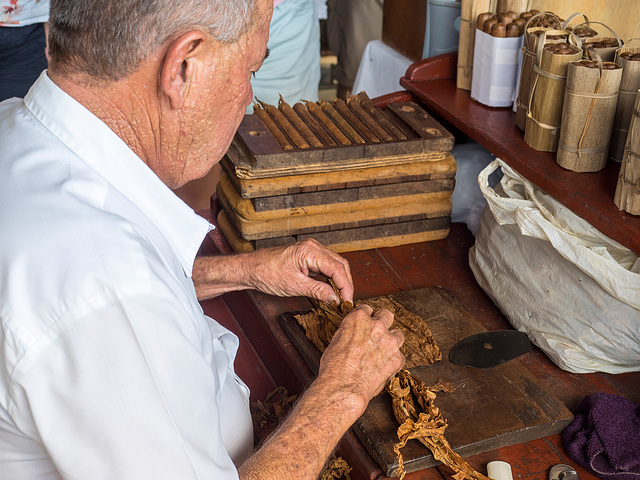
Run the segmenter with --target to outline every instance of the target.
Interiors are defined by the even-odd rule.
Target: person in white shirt
[[[316,271],[334,279],[345,299],[353,298],[353,285],[347,260],[312,241],[247,254],[213,257],[195,256],[211,225],[177,198],[170,190],[207,173],[226,151],[252,97],[250,79],[265,57],[273,0],[184,0],[178,5],[170,0],[52,0],[50,14],[50,64],[24,98],[0,102],[0,479],[5,480],[71,480],[316,478],[336,443],[403,362],[401,332],[390,330],[393,314],[362,307],[347,316],[322,358],[319,374],[276,433],[258,451],[254,451],[247,388],[232,370],[238,339],[203,313],[198,300],[249,287],[274,295],[303,295],[331,302],[337,296],[328,285],[309,276]]]

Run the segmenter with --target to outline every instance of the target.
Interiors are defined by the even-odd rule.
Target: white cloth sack
[[[513,170],[500,159],[496,159],[479,174],[478,181],[487,203],[475,244],[470,250],[470,266],[478,282],[515,328],[528,334],[531,341],[539,347],[561,368],[574,373],[602,372],[619,373],[640,370],[640,259],[633,252],[606,236]],[[495,190],[489,186],[489,176],[500,167],[504,176]]]
[[[519,69],[519,56],[524,36],[517,37],[499,38],[476,29],[473,65],[472,83],[470,96],[482,104],[493,107],[511,107],[516,97],[516,86]]]

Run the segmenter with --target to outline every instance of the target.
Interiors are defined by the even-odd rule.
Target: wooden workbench
[[[512,112],[506,109],[489,109],[470,100],[469,93],[456,89],[453,77],[456,59],[454,55],[420,62],[409,69],[403,83],[412,93],[405,91],[378,99],[379,103],[410,98],[421,102],[431,111],[505,160],[521,173],[560,200],[605,233],[636,252],[640,253],[640,218],[619,212],[609,197],[615,187],[615,164],[597,174],[578,174],[562,170],[548,153],[532,151],[521,139],[522,134],[511,122]],[[442,286],[488,330],[512,328],[509,323],[477,284],[468,265],[468,251],[475,239],[465,225],[453,223],[447,239],[388,248],[344,253],[351,265],[357,298],[365,298],[432,286]],[[300,392],[314,379],[311,370],[282,328],[279,320],[282,313],[310,309],[310,303],[305,298],[276,298],[252,291],[230,293],[202,304],[205,311],[240,336],[240,348],[235,368],[251,389],[253,401],[262,399],[277,386],[284,386],[291,392]],[[533,351],[515,360],[527,368],[570,409],[574,409],[584,396],[598,392],[617,394],[640,404],[640,373],[613,375],[600,373],[579,375],[566,372],[554,365],[537,347]],[[551,466],[560,463],[572,465],[584,480],[597,479],[570,459],[563,448],[561,435],[557,434],[517,445],[502,448],[468,458],[472,467],[485,474],[488,461],[501,460],[511,463],[514,479],[546,480]],[[353,468],[351,479],[386,479],[382,470],[366,451],[354,433],[349,430],[339,445],[338,452]],[[439,480],[451,478],[452,471],[442,465],[408,474],[406,480]],[[231,249],[222,235],[214,230],[203,244],[202,253],[231,254]],[[200,212],[211,220],[215,218],[215,200],[211,211]]]
[[[452,224],[451,233],[446,239],[397,247],[345,253],[352,267],[357,299],[431,286],[443,286],[473,315],[489,330],[511,328],[507,321],[477,284],[468,265],[467,252],[475,240],[464,224]],[[277,386],[285,386],[289,392],[299,392],[314,379],[311,371],[280,326],[279,318],[282,313],[310,309],[310,303],[305,298],[276,298],[252,291],[230,293],[202,304],[206,312],[239,335],[241,342],[236,368],[239,374],[251,388],[253,401],[262,399]],[[576,375],[560,370],[538,348],[514,361],[521,361],[537,378],[572,410],[584,395],[599,392],[617,393],[635,402],[640,402],[640,374],[611,375],[607,374]],[[486,463],[495,459],[510,462],[516,479],[546,480],[551,465],[566,463],[576,467],[583,480],[592,480],[596,478],[577,466],[564,452],[560,435],[555,435],[485,453],[467,459],[474,468],[485,473]],[[340,444],[339,452],[355,470],[350,474],[353,479],[381,479],[386,478],[379,466],[368,454],[353,432],[349,432]],[[440,466],[408,474],[406,480],[421,480],[450,478],[451,470]],[[231,253],[230,248],[221,234],[212,233],[203,247],[205,253],[216,252]]]

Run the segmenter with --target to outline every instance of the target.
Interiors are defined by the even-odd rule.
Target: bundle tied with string
[[[595,172],[604,168],[607,161],[609,144],[613,125],[622,70],[619,66],[612,62],[605,62],[593,51],[587,49],[586,53],[592,60],[586,59],[568,64],[559,142],[556,160],[561,167],[578,172]]]
[[[591,38],[597,37],[598,32],[591,27],[591,23],[585,13],[577,12],[570,15],[563,23],[563,29],[570,31],[580,38],[584,42]],[[583,17],[583,22],[575,26],[569,25],[574,19],[579,17]]]
[[[619,209],[635,215],[640,215],[640,90],[636,95],[634,107],[628,133],[624,156],[621,164],[614,198],[614,202]]]
[[[526,119],[529,107],[528,105],[529,97],[534,77],[534,69],[536,61],[536,55],[538,44],[540,37],[545,31],[550,30],[550,27],[531,27],[532,22],[544,15],[551,19],[556,29],[561,27],[561,22],[559,18],[550,12],[543,12],[534,15],[528,18],[524,28],[524,35],[522,51],[523,52],[520,70],[516,102],[516,124],[521,130],[525,131]],[[566,38],[558,35],[558,38],[548,38],[547,42],[562,42]]]
[[[537,50],[534,71],[535,75],[529,98],[524,137],[525,142],[536,150],[552,152],[557,151],[564,98],[567,68],[571,62],[578,61],[582,58],[581,42],[577,36],[565,30],[548,30],[542,33]],[[546,36],[568,36],[568,43],[546,43]]]
[[[583,48],[592,50],[600,56],[603,62],[614,62],[616,51],[623,45],[623,41],[619,37],[614,30],[604,23],[598,22],[587,22],[585,25],[590,27],[594,25],[599,25],[608,30],[611,35],[609,36],[602,36],[598,35],[586,38],[582,38]],[[580,24],[575,28],[581,28]]]
[[[609,151],[609,156],[613,161],[621,162],[624,154],[627,136],[634,108],[636,93],[640,87],[640,38],[635,38],[630,40],[616,52],[615,62],[622,67],[622,76],[620,86],[620,90]]]
[[[461,17],[458,52],[456,84],[457,88],[463,89],[468,91],[471,90],[475,39],[475,31],[477,27],[477,17],[481,12],[492,11],[495,0],[461,0]]]

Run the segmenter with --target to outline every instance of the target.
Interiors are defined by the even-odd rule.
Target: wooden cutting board
[[[551,392],[547,391],[525,366],[516,359],[487,370],[455,365],[448,361],[449,351],[454,344],[470,335],[487,330],[461,307],[446,289],[439,287],[430,287],[389,295],[395,300],[424,319],[430,328],[437,343],[443,353],[443,361],[429,366],[417,367],[410,370],[429,386],[440,380],[451,383],[456,389],[453,393],[438,393],[435,401],[449,425],[445,434],[453,449],[464,458],[502,447],[525,442],[560,432],[572,421],[573,415]],[[398,464],[393,448],[397,440],[396,432],[398,425],[392,413],[390,396],[384,391],[372,400],[364,414],[356,421],[353,428],[367,450],[380,465],[388,477],[396,476]],[[320,353],[306,337],[303,329],[299,326],[292,313],[282,315],[281,325],[313,371],[318,372]],[[410,440],[402,451],[406,471],[410,472],[438,465],[428,449],[416,440]]]

